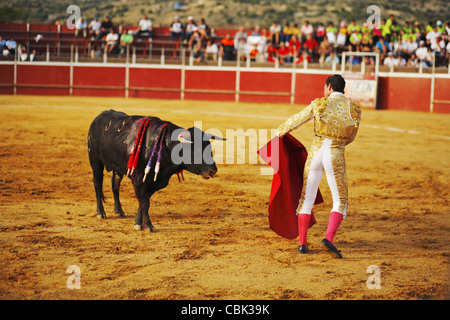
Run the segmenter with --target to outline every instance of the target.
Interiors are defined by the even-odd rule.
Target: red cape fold
[[[291,134],[286,134],[280,139],[277,135],[257,152],[265,162],[273,168],[274,172],[270,195],[269,208],[268,206],[270,228],[279,235],[288,239],[295,239],[298,235],[298,217],[296,213],[302,191],[304,166],[308,155],[305,147],[296,139]],[[323,199],[318,189],[315,204],[323,203]],[[311,227],[317,222],[312,212],[309,227]]]

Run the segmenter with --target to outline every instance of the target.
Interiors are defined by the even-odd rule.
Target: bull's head
[[[210,141],[211,139],[226,140],[222,138],[203,131],[196,127],[191,127],[193,128],[175,130],[172,135],[172,142],[176,139],[179,143],[176,147],[172,149],[172,155],[171,153],[172,161],[176,164],[183,164],[187,171],[201,176],[206,179],[212,178],[217,172],[217,168],[212,153],[212,147]]]

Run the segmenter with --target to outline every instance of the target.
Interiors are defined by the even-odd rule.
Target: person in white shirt
[[[313,34],[313,26],[308,22],[310,21],[305,21],[304,25],[301,27],[302,43],[308,38],[308,35]]]
[[[182,38],[179,40],[184,41],[185,37],[185,32],[183,27],[180,21],[178,16],[176,16],[175,15],[174,20],[170,27],[170,38],[172,42],[176,36]]]
[[[280,38],[281,33],[282,29],[280,25],[279,25],[275,20],[269,29],[270,35],[271,33],[272,44],[274,45],[278,45],[281,39]]]
[[[189,16],[188,19],[188,23],[186,24],[185,31],[185,40],[187,41],[191,41],[191,38],[198,29],[194,21],[192,16]]]
[[[416,51],[416,55],[417,57],[421,62],[424,67],[431,67],[432,65],[432,59],[431,50],[426,47],[424,41],[420,41],[420,46]]]
[[[383,64],[391,68],[391,67],[395,66],[394,60],[396,60],[393,57],[392,52],[389,52],[387,55],[387,56],[384,60]]]
[[[90,36],[93,37],[97,38],[98,34],[100,29],[101,23],[96,16],[95,19],[90,22],[89,27],[90,32]]]
[[[409,38],[407,42],[404,43],[404,47],[405,51],[409,54],[413,53],[418,47],[418,45],[416,41],[415,41],[411,38]]]
[[[79,37],[77,36],[81,33],[83,36],[83,38],[86,38],[87,36],[87,23],[83,17],[82,17],[76,22],[75,29],[75,37]]]
[[[106,49],[108,53],[116,53],[118,46],[117,46],[119,38],[118,34],[114,32],[114,31],[113,27],[106,37]]]
[[[205,51],[206,55],[206,59],[209,60],[211,57],[214,62],[218,61],[217,60],[218,54],[219,53],[219,49],[216,43],[214,43],[210,40],[208,40],[207,43]]]
[[[139,22],[139,31],[138,29],[137,35],[138,41],[141,41],[141,37],[144,35],[149,37],[151,42],[153,38],[153,34],[152,23],[151,21],[145,14],[142,19]]]

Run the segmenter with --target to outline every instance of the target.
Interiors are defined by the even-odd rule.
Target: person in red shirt
[[[317,42],[313,37],[311,33],[310,35],[308,35],[307,39],[304,44],[304,48],[310,56],[314,57],[316,55],[318,47],[318,43]]]
[[[291,47],[287,46],[286,46],[284,42],[280,42],[280,45],[278,49],[278,53],[279,61],[281,64],[286,63],[291,63],[293,62],[293,58],[292,51]]]
[[[275,62],[277,58],[278,52],[277,48],[274,46],[273,45],[271,41],[269,41],[266,46],[265,49],[266,54],[267,52],[267,62]]]
[[[235,51],[234,43],[234,39],[232,38],[230,33],[227,33],[220,43],[220,53],[224,60],[230,61],[235,59],[235,55],[234,51]]]
[[[299,56],[301,47],[301,43],[297,35],[293,34],[290,40],[289,41],[289,47],[291,48],[294,59],[295,58]]]

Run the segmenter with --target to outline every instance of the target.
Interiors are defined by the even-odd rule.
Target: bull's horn
[[[209,133],[205,133],[205,135],[208,139],[212,139],[216,140],[225,141],[226,139],[227,138],[223,138]]]
[[[190,135],[188,131],[185,131],[181,132],[178,136],[178,141],[182,143],[188,143],[192,144],[193,142],[185,138],[186,135]]]

